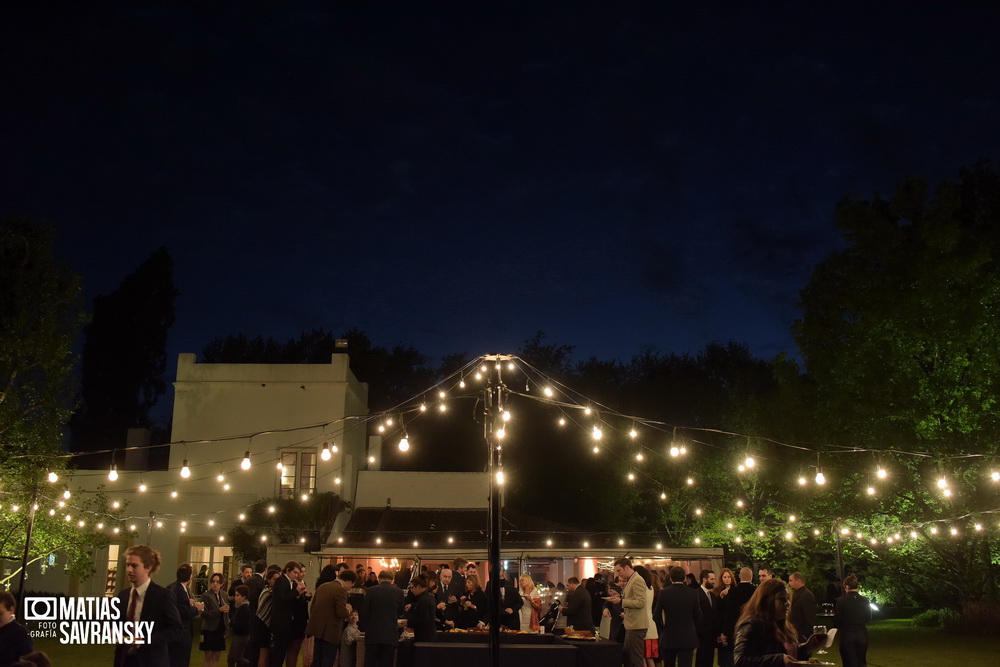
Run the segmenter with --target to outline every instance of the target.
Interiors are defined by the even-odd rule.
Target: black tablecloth
[[[501,651],[500,660],[502,667],[620,667],[622,663],[622,645],[612,641],[565,640],[548,634],[540,635],[501,635]],[[488,636],[462,633],[438,633],[437,641],[416,643],[412,640],[401,640],[397,655],[397,667],[471,667],[488,664]]]

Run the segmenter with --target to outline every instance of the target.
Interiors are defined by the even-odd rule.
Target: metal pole
[[[23,553],[19,578],[18,596],[22,603],[24,599],[24,589],[26,577],[26,572],[29,556],[29,552],[31,544],[36,507],[38,499],[38,488],[36,484],[33,494],[32,501],[28,509],[28,518],[26,532],[26,539]]]
[[[152,531],[155,518],[155,513],[150,510],[147,525],[147,531],[146,546],[152,546]]]
[[[501,470],[501,441],[496,432],[502,423],[503,403],[502,362],[506,357],[499,355],[492,355],[485,358],[496,365],[491,373],[484,397],[485,416],[484,421],[484,434],[489,451],[488,470],[490,489],[488,542],[488,556],[492,589],[492,595],[489,601],[490,619],[490,633],[489,650],[491,667],[500,667],[500,645],[501,577],[500,570],[501,548],[501,498],[498,474]]]

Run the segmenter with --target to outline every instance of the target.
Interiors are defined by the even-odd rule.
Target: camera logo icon
[[[57,620],[58,614],[57,599],[50,597],[26,597],[23,604],[24,618],[25,621],[52,621]]]

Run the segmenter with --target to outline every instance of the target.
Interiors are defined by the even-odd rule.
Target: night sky
[[[833,220],[834,202],[848,194],[888,193],[908,173],[937,181],[982,158],[1000,158],[1000,3],[772,2],[526,3],[143,2],[5,4],[0,19],[0,215],[25,214],[49,219],[59,229],[59,252],[85,279],[88,299],[111,290],[161,244],[171,250],[180,297],[170,344],[170,373],[177,351],[199,352],[214,337],[240,332],[285,338],[313,328],[364,328],[377,344],[408,343],[429,354],[508,352],[541,329],[550,342],[576,345],[576,358],[627,359],[647,346],[667,352],[697,351],[713,340],[744,340],[758,356],[795,353],[791,332],[800,291],[815,264],[840,246]]]

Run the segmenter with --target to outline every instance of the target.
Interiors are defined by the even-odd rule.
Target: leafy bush
[[[912,622],[915,627],[922,627],[943,628],[951,631],[959,629],[962,624],[962,617],[956,611],[946,608],[940,609],[930,609],[913,616]]]

